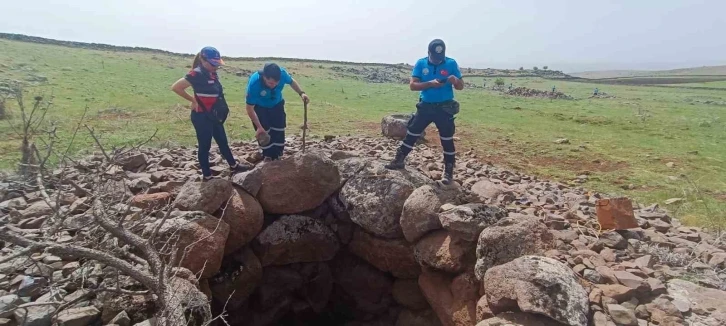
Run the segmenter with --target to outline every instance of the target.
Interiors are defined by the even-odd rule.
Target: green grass
[[[587,171],[592,174],[584,187],[617,195],[626,195],[643,204],[660,203],[669,198],[682,197],[687,201],[667,207],[689,224],[709,225],[714,220],[726,221],[726,107],[704,102],[726,102],[726,90],[591,84],[528,78],[505,78],[505,83],[545,90],[556,89],[572,96],[576,100],[557,100],[511,97],[488,89],[467,89],[457,94],[463,108],[457,119],[458,151],[476,150],[484,160],[566,182]],[[120,146],[141,140],[159,130],[155,145],[195,145],[194,132],[182,100],[169,90],[170,85],[187,72],[191,57],[156,54],[108,52],[0,40],[0,77],[22,80],[33,74],[46,76],[49,82],[25,89],[28,95],[54,94],[54,106],[47,119],[58,123],[62,140],[68,141],[71,130],[87,106],[87,123],[102,132],[104,143]],[[329,67],[342,65],[282,61],[312,98],[309,115],[312,135],[378,134],[380,118],[387,113],[412,112],[418,95],[403,84],[369,83],[332,71]],[[242,69],[257,70],[263,62],[227,59],[228,67],[220,74],[232,112],[227,128],[231,141],[252,139],[251,126],[244,112],[244,89],[247,79],[234,73]],[[13,168],[19,157],[19,142],[6,123],[0,124],[0,168]],[[297,127],[302,121],[302,106],[293,92],[286,88],[288,125]],[[81,133],[73,150],[82,153],[93,151],[92,139]],[[589,99],[595,87],[615,98]],[[572,144],[559,146],[553,140],[567,137]],[[468,80],[481,86],[482,78],[475,77]],[[667,168],[666,162],[676,162],[675,168]],[[486,78],[489,87],[495,78]],[[630,183],[636,188],[624,190]],[[10,103],[11,114],[16,108]]]

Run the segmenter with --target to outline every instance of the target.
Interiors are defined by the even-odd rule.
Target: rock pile
[[[360,67],[355,67],[331,66],[330,69],[338,73],[347,77],[351,77],[371,83],[408,83],[409,81],[408,75],[409,71],[405,71],[399,67],[395,66],[380,66],[368,67],[364,66]]]
[[[505,94],[514,96],[527,97],[545,98],[554,99],[565,99],[570,100],[574,98],[565,94],[561,92],[555,92],[532,89],[524,87],[518,87],[506,91]]]
[[[723,325],[726,321],[726,244],[697,228],[683,227],[656,206],[636,208],[639,229],[598,232],[595,203],[602,195],[482,164],[473,152],[460,153],[455,185],[445,187],[436,181],[441,175],[440,155],[422,145],[411,153],[407,170],[389,171],[382,166],[398,145],[398,141],[381,138],[329,138],[308,144],[309,153],[298,153],[299,140],[290,138],[290,158],[260,164],[254,143],[233,144],[234,151],[257,168],[229,179],[222,158],[213,154],[214,171],[222,178],[203,183],[198,182],[195,150],[186,148],[145,150],[129,156],[108,173],[118,178],[106,185],[112,195],[131,198],[111,208],[126,217],[130,229],[145,237],[158,229],[158,238],[178,241],[179,266],[195,274],[193,285],[208,296],[215,314],[226,308],[229,325],[554,325]],[[118,325],[151,324],[156,302],[138,282],[99,262],[43,253],[14,257],[22,248],[0,241],[0,325],[86,325]],[[54,191],[60,208],[70,216],[52,240],[61,243],[78,243],[108,236],[99,231],[91,214],[88,182],[83,171],[100,159],[90,156],[66,172],[68,182]],[[34,240],[43,236],[52,210],[37,192],[2,191],[0,206],[2,227]],[[118,285],[125,293],[95,292],[108,283]],[[62,305],[65,311],[53,315]]]

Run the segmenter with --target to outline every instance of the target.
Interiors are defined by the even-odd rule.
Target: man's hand
[[[310,102],[310,99],[307,94],[303,93],[300,95],[304,103],[307,104]]]
[[[258,138],[262,135],[266,133],[266,131],[262,128],[257,128],[255,137]]]
[[[196,100],[194,100],[190,102],[190,106],[191,110],[195,112],[199,112],[198,109],[198,104]]]
[[[442,83],[435,79],[430,81],[426,84],[428,84],[430,88],[439,88],[445,85],[445,83]]]
[[[452,75],[450,75],[447,79],[447,81],[453,85],[455,85],[458,81],[459,80],[456,76]]]

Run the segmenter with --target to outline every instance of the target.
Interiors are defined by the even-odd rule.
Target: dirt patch
[[[564,158],[544,156],[539,156],[529,159],[522,159],[530,164],[541,166],[555,166],[566,170],[579,172],[586,171],[607,172],[611,172],[627,168],[630,166],[627,162],[614,162],[599,158],[600,159],[583,160],[580,158]]]
[[[723,193],[715,195],[715,197],[717,200],[726,202],[726,193]]]
[[[97,114],[98,119],[103,120],[123,120],[131,118],[131,114],[123,109],[117,108],[109,108],[107,109],[99,110]]]

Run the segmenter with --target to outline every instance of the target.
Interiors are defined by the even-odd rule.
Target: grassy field
[[[726,65],[721,66],[708,66],[688,68],[667,70],[614,70],[592,71],[571,73],[570,75],[583,78],[595,79],[608,78],[633,77],[646,77],[669,76],[706,76],[711,75],[726,76]]]
[[[716,104],[726,102],[726,90],[591,84],[528,78],[510,78],[504,84],[548,90],[553,86],[576,100],[558,100],[512,97],[490,89],[467,89],[457,95],[462,105],[457,127],[459,151],[476,150],[485,161],[569,183],[579,175],[590,174],[584,187],[616,195],[626,195],[643,204],[661,203],[670,198],[685,198],[680,202],[668,206],[676,216],[691,224],[708,225],[726,219],[726,106]],[[169,90],[169,86],[188,71],[191,57],[146,53],[127,53],[100,51],[0,40],[0,75],[4,79],[48,81],[25,89],[28,96],[54,94],[54,105],[47,118],[59,124],[61,138],[67,141],[74,125],[88,106],[87,123],[103,133],[106,144],[123,145],[144,139],[159,129],[154,145],[194,145],[194,134],[184,102]],[[381,117],[388,113],[411,112],[418,95],[400,83],[370,83],[340,69],[364,69],[360,66],[345,67],[341,64],[280,61],[299,81],[312,99],[309,116],[312,135],[329,134],[379,134]],[[242,72],[259,69],[263,62],[226,59],[228,65],[220,75],[233,112],[227,126],[231,141],[252,139],[252,130],[243,108],[244,87],[247,79]],[[17,161],[19,140],[5,121],[0,126],[0,168],[11,169]],[[288,100],[288,125],[295,126],[302,122],[301,103],[288,87],[285,95]],[[80,134],[73,151],[92,152],[92,139]],[[595,86],[613,98],[589,98]],[[558,138],[569,138],[570,144],[554,144]],[[477,77],[466,81],[480,85],[483,80]],[[494,84],[494,78],[487,78],[487,86]],[[18,118],[9,102],[13,120]]]

